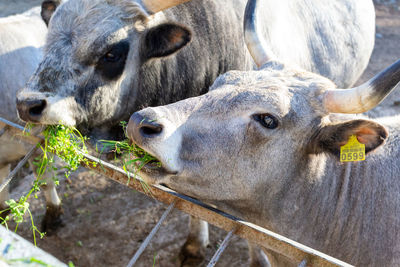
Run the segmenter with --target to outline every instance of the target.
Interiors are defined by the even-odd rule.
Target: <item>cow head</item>
[[[165,57],[174,53],[186,45],[191,40],[191,32],[187,28],[173,23],[163,22],[163,14],[157,12],[165,8],[183,1],[157,1],[149,0],[137,2],[126,0],[109,1],[105,0],[69,0],[57,7],[57,1],[45,1],[42,6],[42,18],[50,24],[44,52],[44,58],[38,68],[25,87],[17,94],[17,105],[20,118],[25,121],[43,124],[56,124],[60,123],[77,126],[82,130],[88,129],[99,126],[118,124],[121,119],[135,110],[131,110],[132,104],[135,100],[135,86],[142,77],[138,77],[138,70],[140,66],[155,58]]]
[[[220,76],[206,95],[188,99],[170,105],[152,108],[147,108],[132,115],[128,127],[128,134],[133,141],[161,161],[163,168],[144,167],[142,174],[150,183],[162,183],[176,190],[204,200],[221,201],[245,200],[256,195],[257,190],[268,188],[269,192],[279,191],[280,181],[287,177],[296,177],[303,166],[309,166],[308,161],[329,157],[339,162],[339,148],[348,142],[350,135],[356,135],[359,141],[366,145],[367,154],[382,144],[387,137],[387,133],[384,127],[373,121],[346,115],[330,114],[331,107],[335,106],[336,110],[340,111],[332,101],[336,92],[340,92],[333,83],[323,77],[275,62],[270,62],[258,71],[248,72],[232,71]],[[399,82],[400,60],[397,64],[397,80]],[[322,170],[324,166],[314,166]],[[366,104],[357,111],[365,109]],[[360,99],[367,96],[356,96]]]
[[[132,141],[157,158],[162,164],[162,168],[143,167],[140,175],[151,183],[165,184],[173,189],[215,204],[227,211],[242,216],[244,211],[253,213],[270,199],[279,199],[283,190],[296,190],[296,184],[306,186],[315,182],[325,173],[325,165],[328,161],[338,165],[340,147],[347,143],[351,135],[355,135],[360,142],[365,144],[367,154],[381,145],[387,137],[387,132],[383,126],[373,121],[352,115],[340,115],[335,113],[360,113],[370,109],[378,104],[400,80],[400,60],[368,82],[358,87],[344,90],[338,89],[330,80],[312,73],[274,61],[262,62],[255,59],[263,67],[257,71],[231,71],[219,77],[207,94],[165,106],[147,108],[132,115],[128,127],[128,134]],[[263,51],[252,51],[252,54],[263,54]],[[308,183],[300,179],[308,179]]]

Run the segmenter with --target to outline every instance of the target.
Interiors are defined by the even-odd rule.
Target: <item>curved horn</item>
[[[349,89],[335,89],[326,91],[323,96],[323,104],[326,110],[333,113],[363,113],[377,106],[396,86],[400,81],[400,59],[365,83],[357,87]]]
[[[258,67],[262,66],[264,64],[274,58],[273,52],[269,49],[264,38],[263,38],[259,28],[257,24],[258,17],[256,11],[258,6],[261,1],[257,0],[249,0],[246,6],[244,18],[244,36],[246,44],[250,53]]]
[[[144,7],[148,13],[153,14],[158,12],[189,1],[191,0],[140,0],[139,3]]]

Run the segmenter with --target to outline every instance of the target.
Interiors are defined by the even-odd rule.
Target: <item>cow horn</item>
[[[326,91],[323,96],[323,105],[328,112],[335,113],[363,113],[377,106],[400,82],[400,60],[397,60],[396,62],[371,79],[360,86],[348,89],[334,89]]]
[[[146,11],[152,14],[153,14],[180,4],[190,1],[191,0],[142,0],[140,1],[143,7],[145,7]]]
[[[258,67],[273,59],[275,54],[271,51],[268,47],[264,38],[263,38],[257,23],[258,19],[257,12],[256,12],[260,2],[262,2],[258,0],[249,0],[246,6],[244,18],[244,36],[246,44],[250,53]]]

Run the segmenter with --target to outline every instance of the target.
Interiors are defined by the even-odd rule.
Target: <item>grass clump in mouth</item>
[[[115,158],[122,155],[123,164],[122,167],[126,173],[128,177],[127,185],[129,184],[131,176],[131,171],[133,171],[133,177],[136,178],[139,171],[147,164],[154,164],[155,167],[159,168],[162,166],[160,161],[156,158],[129,140],[126,133],[127,122],[123,121],[120,124],[125,134],[126,139],[122,141],[106,140],[99,140],[103,147],[102,151],[106,150],[115,153]],[[145,192],[151,194],[149,186],[143,181],[139,180]]]
[[[83,163],[89,164],[88,160],[84,156],[88,151],[85,142],[88,138],[84,136],[74,127],[70,127],[62,125],[52,125],[47,127],[43,132],[44,138],[44,144],[40,146],[44,156],[36,158],[34,163],[38,168],[37,173],[38,177],[42,176],[49,167],[54,167],[54,153],[67,164],[63,167],[65,170],[65,175],[68,179],[72,171],[74,171]],[[53,169],[57,171],[57,168]]]

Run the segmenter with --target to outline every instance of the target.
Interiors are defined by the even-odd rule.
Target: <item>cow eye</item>
[[[270,129],[274,129],[277,128],[279,123],[278,122],[277,117],[276,119],[273,115],[266,113],[264,114],[257,114],[253,115],[253,118],[263,126],[266,128]]]
[[[110,62],[116,62],[121,59],[121,55],[113,52],[111,51],[107,53],[106,54],[103,59],[105,60],[103,61]]]
[[[96,65],[96,70],[105,78],[110,80],[114,80],[118,78],[122,73],[124,69],[128,53],[129,53],[129,41],[123,40],[118,43],[113,45],[99,60]]]

